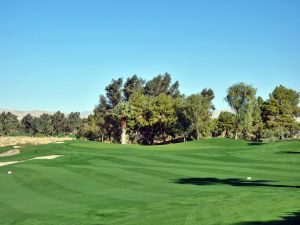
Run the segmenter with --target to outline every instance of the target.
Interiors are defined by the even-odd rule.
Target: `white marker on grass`
[[[12,171],[9,171],[6,173],[11,174],[12,174]]]
[[[252,177],[248,177],[245,179],[250,180],[252,179]]]

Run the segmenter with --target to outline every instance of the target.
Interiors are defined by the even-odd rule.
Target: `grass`
[[[300,141],[291,141],[257,145],[248,142],[225,139],[212,139],[201,141],[161,146],[118,145],[84,141],[71,141],[64,144],[54,144],[22,147],[22,154],[3,158],[0,161],[10,161],[27,159],[39,156],[54,154],[63,154],[63,157],[52,160],[36,160],[0,167],[0,224],[45,225],[55,224],[64,225],[96,225],[105,224],[140,225],[225,224],[269,225],[278,224],[300,224]],[[14,172],[10,175],[6,174],[9,170]],[[252,180],[245,180],[250,176]]]

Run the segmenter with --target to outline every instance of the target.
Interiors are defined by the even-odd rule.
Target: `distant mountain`
[[[29,113],[30,114],[33,116],[38,117],[45,113],[46,113],[51,115],[55,113],[55,112],[40,110],[35,110],[25,111],[12,109],[8,109],[0,108],[0,113],[3,112],[11,112],[12,114],[17,115],[17,116],[19,120],[23,118],[23,117]],[[93,112],[89,111],[82,111],[84,112],[80,112],[80,117],[82,118],[86,118]],[[67,115],[70,113],[68,112],[62,112],[65,113]]]
[[[33,116],[38,117],[43,114],[46,113],[51,115],[55,113],[54,112],[48,111],[38,110],[24,111],[12,109],[8,109],[0,108],[0,113],[4,111],[6,112],[10,112],[18,117],[19,120],[29,113]],[[232,112],[233,111],[229,108],[226,109],[218,110],[213,111],[212,118],[218,118],[218,117],[222,111]],[[91,111],[84,111],[80,112],[80,117],[83,118],[87,118],[90,114],[94,113]],[[300,117],[299,117],[295,119],[298,120],[296,121],[300,122]],[[67,115],[70,113],[68,112],[63,112]]]

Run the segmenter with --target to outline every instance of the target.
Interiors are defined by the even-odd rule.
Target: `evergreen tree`
[[[34,134],[37,132],[36,130],[34,118],[31,114],[28,114],[26,115],[22,118],[21,123],[22,128],[25,133],[33,135]]]
[[[299,92],[295,91],[296,90],[289,89],[281,85],[276,87],[269,97],[268,101],[263,105],[262,109],[267,130],[268,129],[280,131],[282,132],[277,132],[280,139],[287,137],[291,137],[295,132],[295,128],[297,132],[297,127],[296,118],[299,114],[300,110],[298,106],[299,100]]]
[[[120,78],[116,80],[113,79],[109,85],[105,88],[106,92],[106,98],[107,96],[109,106],[112,108],[118,104],[122,99],[122,94],[121,90],[122,88],[123,80],[124,79]]]
[[[148,81],[145,86],[144,90],[144,94],[147,96],[157,96],[161,94],[169,95],[173,97],[177,97],[180,96],[179,88],[179,84],[177,81],[173,84],[171,84],[171,75],[167,73],[163,74],[165,75],[159,75]]]
[[[217,120],[217,121],[216,125],[218,130],[218,134],[222,136],[223,137],[230,137],[230,134],[234,131],[235,123],[235,114],[226,111],[222,111],[219,116]]]
[[[0,134],[2,134],[6,135],[13,132],[16,132],[18,127],[19,123],[17,116],[12,114],[13,113],[7,112],[2,112],[0,115]]]
[[[128,78],[124,85],[123,92],[124,97],[125,101],[128,101],[130,97],[133,93],[138,91],[142,92],[143,91],[143,87],[145,83],[145,79],[144,81],[143,79],[138,77],[137,75],[134,75],[130,78]]]
[[[53,128],[54,134],[56,135],[65,134],[67,122],[65,115],[59,111],[58,111],[51,116],[51,120]]]
[[[35,127],[38,133],[41,133],[45,135],[52,135],[53,133],[53,126],[51,120],[51,116],[48,114],[43,114],[38,118],[36,118],[35,123]]]
[[[70,133],[76,134],[81,125],[81,123],[82,121],[80,117],[80,113],[78,112],[72,112],[68,115],[67,119],[66,130],[69,134]]]

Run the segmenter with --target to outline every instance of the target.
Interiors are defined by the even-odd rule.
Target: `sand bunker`
[[[31,159],[25,160],[16,161],[6,162],[0,162],[0,167],[3,166],[14,164],[27,161],[32,160],[47,159],[53,159],[64,156],[62,155],[47,155],[49,156],[45,156],[35,157]]]
[[[73,139],[73,138],[66,137],[62,138],[56,137],[35,137],[17,136],[14,137],[10,136],[0,136],[0,147],[5,146],[14,146],[14,148],[18,148],[20,144],[21,145],[34,145],[47,144],[55,142],[60,142],[64,143],[64,141],[74,140]]]
[[[21,162],[23,161],[12,161],[10,162],[0,162],[0,168],[2,166],[9,165]]]
[[[42,159],[54,159],[62,156],[64,155],[50,155],[48,156],[44,156],[36,157],[29,160]]]
[[[20,153],[20,150],[18,149],[12,149],[14,150],[9,150],[4,152],[0,154],[0,157],[3,157],[15,155]]]

